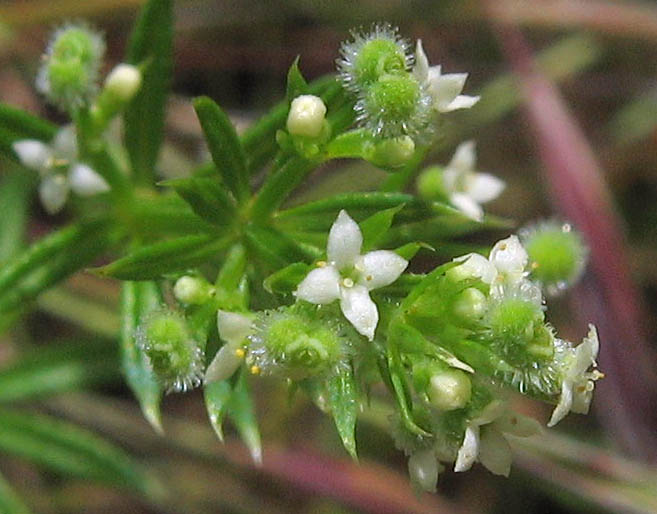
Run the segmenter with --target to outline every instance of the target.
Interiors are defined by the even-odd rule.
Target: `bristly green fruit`
[[[149,314],[141,323],[137,330],[137,342],[147,357],[151,368],[162,384],[169,391],[184,392],[200,385],[203,368],[203,352],[200,346],[192,337],[184,317],[177,313],[166,309],[162,309]]]

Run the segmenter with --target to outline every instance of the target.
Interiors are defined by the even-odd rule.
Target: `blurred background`
[[[430,162],[446,163],[457,144],[468,137],[477,139],[479,168],[499,175],[508,183],[506,192],[486,210],[517,221],[518,227],[544,216],[573,221],[591,246],[589,271],[575,290],[551,304],[548,315],[562,336],[579,342],[589,321],[598,325],[602,347],[599,363],[606,376],[597,386],[590,416],[572,415],[545,436],[517,444],[511,478],[496,477],[479,467],[459,475],[448,471],[439,478],[439,494],[416,496],[407,482],[405,458],[385,432],[385,413],[374,404],[362,417],[358,429],[360,463],[352,462],[342,449],[331,421],[301,396],[289,404],[282,384],[259,380],[257,395],[264,445],[264,464],[258,470],[230,431],[223,447],[208,424],[200,392],[168,396],[163,403],[165,436],[153,433],[120,377],[116,344],[119,283],[80,274],[42,295],[26,321],[0,337],[0,365],[6,370],[57,335],[88,339],[100,361],[79,361],[80,369],[57,369],[43,380],[57,381],[63,373],[78,373],[75,390],[21,401],[20,406],[76,423],[122,447],[140,463],[152,481],[150,494],[137,494],[96,481],[55,472],[57,457],[43,465],[7,450],[0,419],[0,471],[34,512],[226,513],[351,513],[494,513],[657,512],[657,393],[655,345],[657,288],[657,6],[654,2],[598,0],[467,0],[459,1],[381,0],[342,1],[282,0],[177,0],[176,5],[175,79],[168,115],[167,146],[160,165],[164,174],[183,174],[204,157],[200,132],[189,98],[202,93],[213,98],[230,113],[238,127],[244,127],[284,95],[286,71],[296,55],[308,80],[332,72],[340,43],[351,29],[389,20],[409,39],[421,38],[432,65],[441,63],[445,72],[469,72],[465,94],[482,94],[482,101],[470,111],[451,114]],[[120,61],[142,0],[6,0],[0,3],[0,100],[62,123],[66,121],[35,94],[34,75],[51,30],[67,20],[85,19],[105,33],[108,45],[107,68]],[[348,181],[343,173],[319,173],[313,191],[376,187],[382,175],[372,170],[360,174],[351,166]],[[46,216],[35,202],[28,232],[35,239],[65,220]],[[546,422],[549,407],[518,400],[517,408]],[[3,390],[0,378],[0,403],[13,402],[19,396]],[[501,234],[481,234],[481,242],[492,243]]]

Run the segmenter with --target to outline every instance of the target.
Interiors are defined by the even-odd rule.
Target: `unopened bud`
[[[312,95],[302,95],[297,97],[292,101],[287,121],[287,130],[292,135],[316,138],[321,134],[327,109],[323,101],[319,97]]]
[[[116,66],[107,77],[105,81],[105,90],[116,97],[119,101],[126,102],[130,101],[139,89],[142,81],[142,75],[139,69],[135,66],[123,63]]]
[[[384,168],[397,168],[406,164],[413,155],[415,150],[415,144],[412,138],[408,136],[399,137],[382,140],[374,145],[371,155],[366,157],[368,161],[372,162],[375,165]]]
[[[176,281],[173,291],[175,298],[179,301],[186,304],[193,305],[201,304],[207,301],[210,296],[211,296],[212,288],[208,282],[202,278],[190,276],[183,276]]]
[[[452,410],[464,407],[470,399],[471,395],[471,383],[470,379],[466,373],[462,371],[454,369],[450,369],[436,374],[431,377],[429,387],[427,392],[431,403],[437,408],[443,410]]]
[[[486,295],[476,288],[467,288],[458,295],[453,304],[453,313],[466,320],[475,319],[480,319],[485,313],[487,306],[487,300]]]

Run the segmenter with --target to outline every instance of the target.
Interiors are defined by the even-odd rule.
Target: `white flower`
[[[204,381],[208,383],[224,380],[232,376],[239,366],[244,356],[244,352],[241,347],[247,337],[253,333],[252,318],[246,315],[227,311],[219,310],[217,314],[217,325],[220,338],[226,343],[217,353],[213,360],[206,370]]]
[[[391,284],[401,275],[408,265],[408,261],[391,251],[383,250],[373,251],[361,256],[362,234],[357,224],[343,209],[332,226],[328,237],[327,250],[328,263],[320,263],[319,267],[311,271],[299,285],[295,293],[298,298],[316,304],[327,304],[339,299],[342,312],[359,333],[372,340],[378,321],[377,307],[370,298],[369,291]]]
[[[417,40],[415,64],[413,69],[413,73],[417,80],[426,87],[433,100],[433,108],[442,113],[465,108],[469,108],[476,104],[479,100],[479,96],[471,96],[461,95],[468,73],[445,74],[441,74],[441,65],[429,67],[428,60],[422,46],[421,40]]]
[[[38,172],[42,179],[39,188],[39,196],[44,207],[48,213],[53,214],[59,211],[64,206],[70,189],[80,196],[89,196],[108,191],[110,187],[105,180],[89,166],[78,161],[76,135],[73,127],[69,125],[59,130],[49,145],[37,140],[20,140],[13,143],[13,148],[23,165]]]
[[[445,168],[443,174],[443,184],[451,203],[467,216],[479,222],[483,219],[483,210],[481,205],[493,200],[499,196],[505,187],[505,182],[491,174],[475,171],[476,154],[474,141],[467,141],[458,146],[450,162]]]
[[[459,450],[455,464],[454,471],[458,472],[467,471],[478,460],[490,471],[495,474],[509,476],[512,459],[511,449],[507,438],[508,436],[527,437],[537,434],[540,430],[540,425],[534,419],[517,414],[508,409],[505,404],[499,401],[494,401],[484,408],[480,415],[469,422],[466,428],[462,445]]]
[[[463,264],[454,268],[454,272],[463,277],[475,277],[480,279],[491,286],[490,292],[493,297],[499,298],[509,294],[519,295],[538,304],[542,304],[542,295],[539,288],[526,278],[527,274],[525,270],[528,262],[528,255],[517,236],[512,235],[507,238],[499,241],[493,246],[488,258],[476,253],[469,254],[453,259]]]
[[[588,412],[595,384],[594,382],[603,376],[596,368],[589,372],[589,367],[597,368],[596,360],[599,349],[599,343],[597,331],[594,325],[589,325],[589,332],[580,345],[573,349],[569,347],[565,360],[565,367],[560,398],[548,423],[549,428],[554,426],[571,411],[577,413],[584,414]],[[557,344],[565,345],[565,342],[557,340]]]

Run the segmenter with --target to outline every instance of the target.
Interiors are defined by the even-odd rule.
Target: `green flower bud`
[[[431,449],[424,449],[413,453],[408,461],[408,468],[411,482],[422,491],[432,492],[436,492],[436,485],[439,473],[445,468],[438,462],[437,457]]]
[[[403,74],[409,71],[412,61],[408,43],[399,36],[398,30],[387,24],[377,25],[367,34],[354,33],[353,41],[343,43],[340,50],[341,57],[338,61],[338,70],[345,88],[353,92],[360,93],[377,81],[382,75],[397,74]]]
[[[154,373],[168,391],[183,392],[198,386],[202,382],[203,362],[203,352],[200,346],[191,336],[185,320],[181,315],[169,310],[159,310],[148,315],[141,323],[137,330],[137,340],[138,344],[145,354]]]
[[[435,374],[431,377],[427,392],[431,403],[438,409],[447,411],[464,407],[471,398],[472,390],[471,380],[465,372],[455,369],[450,369]]]
[[[343,353],[343,345],[338,330],[338,322],[333,325],[324,320],[314,319],[305,312],[294,307],[275,311],[264,311],[255,322],[255,331],[249,338],[250,343],[248,349],[247,362],[256,373],[278,374],[293,379],[299,379],[318,374],[337,364],[341,360]]]
[[[464,320],[474,320],[481,319],[485,313],[487,308],[487,296],[479,290],[471,287],[464,290],[455,298],[452,308],[455,315]]]
[[[531,278],[540,283],[549,295],[556,295],[578,280],[585,266],[587,258],[587,249],[578,232],[572,229],[571,225],[567,223],[561,224],[554,222],[544,222],[520,231],[520,237],[529,256],[529,268],[531,272]]]
[[[383,168],[397,168],[402,166],[408,162],[414,154],[415,148],[415,143],[408,135],[399,137],[387,139],[374,143],[370,148],[364,158],[376,166]]]
[[[431,112],[431,99],[422,86],[410,73],[401,75],[383,75],[364,92],[354,107],[357,114],[357,121],[369,130],[376,136],[381,136],[386,138],[406,135],[415,136],[427,131]]]
[[[439,199],[446,199],[448,195],[443,180],[443,168],[438,166],[432,166],[422,171],[417,180],[417,189],[419,194],[424,200],[431,201]]]
[[[175,298],[180,302],[191,305],[197,305],[205,303],[214,293],[214,289],[203,277],[189,276],[182,276],[176,282],[173,291]]]
[[[89,102],[96,93],[100,66],[105,49],[105,45],[101,36],[84,25],[69,25],[57,30],[54,34],[48,47],[41,67],[37,77],[37,89],[42,93],[54,104],[64,111],[72,111]]]

